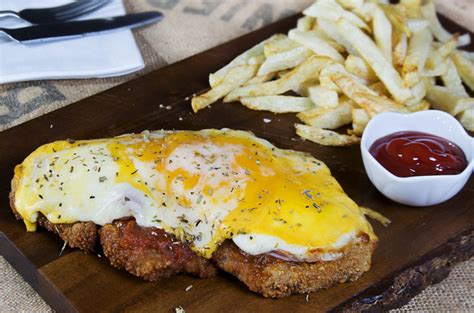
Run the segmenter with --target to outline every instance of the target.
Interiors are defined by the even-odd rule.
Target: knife
[[[5,35],[16,42],[27,44],[60,40],[82,37],[90,35],[94,35],[113,30],[127,28],[133,28],[142,26],[159,21],[163,18],[163,14],[156,11],[145,12],[107,18],[93,19],[78,21],[62,22],[39,25],[17,28],[0,28],[0,33]]]

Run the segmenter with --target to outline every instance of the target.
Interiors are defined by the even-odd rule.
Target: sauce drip
[[[404,177],[434,175],[453,175],[461,173],[467,166],[467,161],[464,152],[454,143],[444,138],[427,133],[411,131],[401,131],[383,137],[375,141],[370,148],[369,151],[380,164],[393,174],[399,177]]]

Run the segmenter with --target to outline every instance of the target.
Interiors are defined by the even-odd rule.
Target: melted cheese
[[[277,149],[268,142],[246,132],[226,130],[204,130],[197,132],[186,131],[174,132],[160,131],[135,135],[126,135],[109,139],[71,142],[57,141],[40,147],[15,168],[15,206],[30,231],[34,231],[39,211],[54,223],[71,223],[79,221],[91,221],[102,226],[119,218],[133,216],[140,226],[162,228],[190,244],[194,251],[208,259],[223,240],[232,238],[242,250],[254,255],[278,250],[285,251],[301,259],[310,259],[313,253],[329,255],[357,238],[356,234],[367,233],[372,240],[376,238],[362,210],[348,197],[323,163],[306,154],[294,151]]]

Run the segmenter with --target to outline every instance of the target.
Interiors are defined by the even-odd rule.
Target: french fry
[[[349,75],[342,73],[337,73],[332,76],[334,82],[346,96],[353,100],[358,105],[366,110],[372,117],[382,112],[395,112],[408,113],[409,111],[407,108],[385,97],[377,95],[373,90],[359,83]]]
[[[350,100],[346,98],[347,99],[341,100],[340,104],[335,107],[317,107],[313,109],[296,114],[298,118],[306,124],[312,126],[320,128],[329,129],[336,129],[340,127],[350,123],[352,119],[351,110],[352,105]]]
[[[345,9],[355,9],[359,8],[363,5],[364,1],[365,0],[338,0],[337,2]]]
[[[410,87],[414,85],[419,82],[420,78],[420,74],[423,69],[431,47],[432,36],[428,28],[425,28],[421,30],[412,33],[409,43],[407,55],[403,64],[402,72],[405,85]]]
[[[357,27],[342,19],[336,23],[341,34],[356,48],[359,53],[372,68],[379,78],[385,85],[391,94],[398,102],[402,103],[412,97],[410,90],[404,86],[403,82],[399,74],[387,60],[377,47],[373,41]]]
[[[311,31],[313,32],[319,37],[326,42],[336,50],[336,51],[340,53],[344,53],[346,52],[346,48],[340,44],[335,41],[326,34],[321,28],[316,25]]]
[[[290,72],[291,72],[291,69],[286,69],[288,70],[282,70],[275,73],[275,75],[277,78],[281,78]]]
[[[469,131],[474,132],[474,108],[469,108],[458,115],[458,119],[463,126]]]
[[[360,142],[360,138],[354,135],[348,135],[340,134],[336,132],[332,131],[301,124],[295,124],[296,132],[299,136],[303,138],[319,144],[325,146],[344,146],[356,144]]]
[[[311,16],[317,18],[323,18],[331,20],[336,21],[343,18],[351,23],[357,27],[367,30],[370,30],[366,23],[355,14],[351,12],[346,10],[334,1],[332,0],[321,0],[317,1],[307,9],[303,11],[304,15]]]
[[[395,102],[388,98],[382,97],[375,95],[363,93],[357,93],[353,96],[352,100],[368,112],[371,117],[373,117],[381,113],[386,112],[411,113],[405,106],[404,106]]]
[[[370,23],[373,19],[373,13],[376,9],[377,5],[376,1],[368,1],[366,2],[365,2],[359,7],[352,9],[353,12],[360,17],[367,23]]]
[[[247,64],[250,65],[261,65],[266,59],[266,58],[264,54],[260,54],[262,55],[255,56],[248,59]]]
[[[309,97],[309,88],[316,86],[319,84],[319,80],[317,78],[313,78],[308,80],[303,83],[299,84],[296,88],[292,88],[292,91],[299,95],[303,97]]]
[[[339,101],[338,93],[336,91],[326,88],[322,86],[313,86],[308,88],[308,96],[317,107],[321,107],[326,108],[335,107],[338,105]]]
[[[340,63],[337,63],[326,66],[321,70],[319,78],[319,82],[321,86],[327,89],[337,91],[335,92],[340,92],[339,88],[333,81],[333,75],[339,73],[345,74],[350,77],[358,83],[358,84],[365,85],[366,83],[364,80],[348,73],[346,69]]]
[[[317,33],[312,31],[306,32],[299,31],[298,29],[294,29],[289,31],[288,37],[293,40],[297,42],[307,48],[312,50],[316,55],[326,56],[340,63],[344,62],[344,59],[340,53],[333,47],[323,39],[318,36]]]
[[[447,59],[443,58],[441,58],[436,50],[431,50],[429,54],[425,65],[425,69],[421,72],[420,76],[423,77],[435,77],[443,75],[448,69],[447,63]]]
[[[432,1],[430,1],[421,7],[421,13],[424,18],[429,21],[429,27],[432,33],[436,39],[443,43],[448,41],[454,36],[441,26],[441,24],[438,19],[434,5]],[[458,46],[464,46],[470,44],[470,37],[468,33],[464,35],[459,37],[458,42]]]
[[[413,18],[407,20],[407,25],[411,32],[416,32],[420,31],[425,28],[429,28],[429,23],[428,21],[424,19]]]
[[[461,77],[459,76],[458,72],[454,63],[451,59],[447,59],[447,70],[442,76],[441,74],[441,79],[449,91],[459,96],[460,97],[465,98],[469,97],[469,96],[464,87],[462,83]]]
[[[373,30],[375,41],[378,47],[389,63],[392,64],[392,26],[389,20],[386,16],[383,10],[378,6],[376,6],[373,15]]]
[[[389,97],[390,95],[388,91],[383,83],[379,81],[368,86],[369,88],[375,92],[378,96],[382,96]],[[410,98],[409,102],[411,100]]]
[[[238,66],[247,64],[248,60],[252,58],[263,54],[264,51],[263,48],[266,41],[263,41],[238,56],[228,64],[216,72],[209,75],[209,83],[211,87],[217,86],[223,79],[231,69]]]
[[[315,23],[315,19],[312,17],[308,16],[304,16],[304,17],[298,19],[297,24],[297,29],[303,32],[304,32],[308,31],[312,29]]]
[[[447,61],[441,61],[443,62],[439,64],[434,68],[430,70],[424,70],[421,74],[420,76],[423,77],[434,77],[432,78],[445,74],[448,69],[446,62]]]
[[[242,86],[245,86],[257,84],[269,81],[273,79],[275,77],[276,73],[272,72],[264,75],[258,76],[256,76],[252,78],[243,84]]]
[[[432,86],[436,85],[436,78],[434,77],[425,77],[425,82],[427,83],[427,87],[428,89]]]
[[[457,52],[459,53],[465,58],[471,61],[472,62],[474,62],[474,52],[468,51],[458,50]]]
[[[407,24],[407,14],[404,7],[403,6],[391,5],[381,5],[381,7],[389,20],[392,23],[393,29],[405,33],[407,37],[411,37],[411,32]]]
[[[461,98],[457,95],[450,92],[448,88],[441,86],[435,86],[430,87],[427,92],[427,100],[431,103],[433,108],[444,111],[454,116],[458,115],[466,110],[471,109],[474,105],[474,98]]]
[[[337,86],[339,90],[349,98],[353,99],[356,94],[360,93],[372,95],[377,96],[377,93],[357,80],[354,76],[347,73],[341,72],[335,72],[329,76],[332,82]]]
[[[455,65],[458,72],[462,79],[465,83],[471,90],[472,91],[474,91],[474,61],[468,59],[464,54],[459,51],[455,51],[451,54],[451,58]]]
[[[361,207],[361,209],[364,214],[365,215],[377,221],[386,227],[391,223],[391,220],[379,213],[369,208]]]
[[[421,75],[425,77],[429,77],[440,76],[444,74],[448,69],[447,62],[446,58],[447,58],[449,54],[456,50],[457,40],[456,35],[452,39],[445,43],[440,45],[435,49],[431,49],[428,55],[425,65],[425,69]],[[432,45],[436,44],[433,41]]]
[[[265,75],[270,73],[292,68],[297,66],[307,60],[313,53],[308,49],[304,47],[297,47],[297,48],[268,56],[265,61],[260,67],[257,76]]]
[[[265,57],[269,57],[275,54],[278,54],[287,51],[292,50],[301,46],[301,45],[290,39],[287,35],[282,34],[278,34],[273,36],[265,42],[263,46],[263,50]]]
[[[416,112],[425,110],[429,110],[431,106],[431,105],[428,101],[424,100],[422,100],[416,104],[409,106],[406,107],[412,112]]]
[[[414,97],[410,99],[405,103],[406,107],[412,111],[414,110],[419,111],[418,109],[413,109],[414,107],[417,108],[419,107],[419,103],[425,98],[427,91],[427,90],[430,86],[430,85],[427,78],[422,78],[418,83],[414,85],[411,89],[413,96]]]
[[[393,64],[399,67],[402,67],[408,50],[408,41],[407,36],[405,33],[401,33],[398,41],[394,48],[393,55]]]
[[[247,81],[254,77],[258,69],[258,65],[242,65],[230,69],[225,76],[220,82],[205,93],[195,97],[193,97],[191,102],[193,110],[195,113],[213,103],[219,99],[223,97],[236,88],[242,85]]]
[[[448,56],[453,52],[456,51],[457,44],[458,40],[458,37],[457,36],[453,36],[453,38],[438,47],[437,46],[437,51],[442,58],[446,58]]]
[[[326,57],[313,56],[295,68],[290,72],[288,74],[277,80],[267,82],[259,84],[247,86],[235,89],[224,98],[224,102],[229,102],[237,100],[241,98],[272,95],[279,95],[298,87],[298,85],[312,78],[317,78],[321,69],[326,65],[333,63],[334,61]]]
[[[401,0],[400,3],[405,9],[409,18],[417,18],[421,16],[421,0]]]
[[[370,119],[370,117],[367,112],[363,109],[353,108],[351,109],[352,121],[352,129],[347,132],[351,135],[352,134],[357,136],[361,136],[362,135],[364,130]]]
[[[370,82],[376,81],[377,77],[375,73],[369,65],[361,58],[353,55],[349,55],[346,59],[344,65],[347,71],[352,74],[358,77],[360,77]]]
[[[301,112],[313,109],[315,106],[313,102],[308,98],[304,97],[282,96],[262,96],[260,97],[254,97],[244,98],[240,99],[241,103],[245,106],[253,110],[270,111],[274,113],[290,113]]]
[[[359,54],[356,49],[352,46],[350,42],[345,39],[339,32],[337,28],[337,26],[335,22],[328,19],[323,18],[319,18],[317,24],[318,22],[318,29],[320,29],[329,37],[337,43],[342,46],[352,55],[359,56]]]

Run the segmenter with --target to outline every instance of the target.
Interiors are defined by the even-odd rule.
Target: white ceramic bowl
[[[467,182],[474,168],[474,138],[470,137],[458,121],[452,116],[444,112],[435,110],[429,110],[410,114],[390,113],[379,114],[370,121],[364,131],[361,142],[362,157],[366,172],[370,180],[380,192],[390,199],[403,204],[414,206],[425,206],[434,205],[446,201],[458,193]],[[455,175],[437,175],[429,176],[397,177],[387,170],[369,153],[369,149],[376,140],[382,137],[400,131],[418,131],[433,134],[447,139],[458,145],[464,151],[469,165],[462,173]]]

